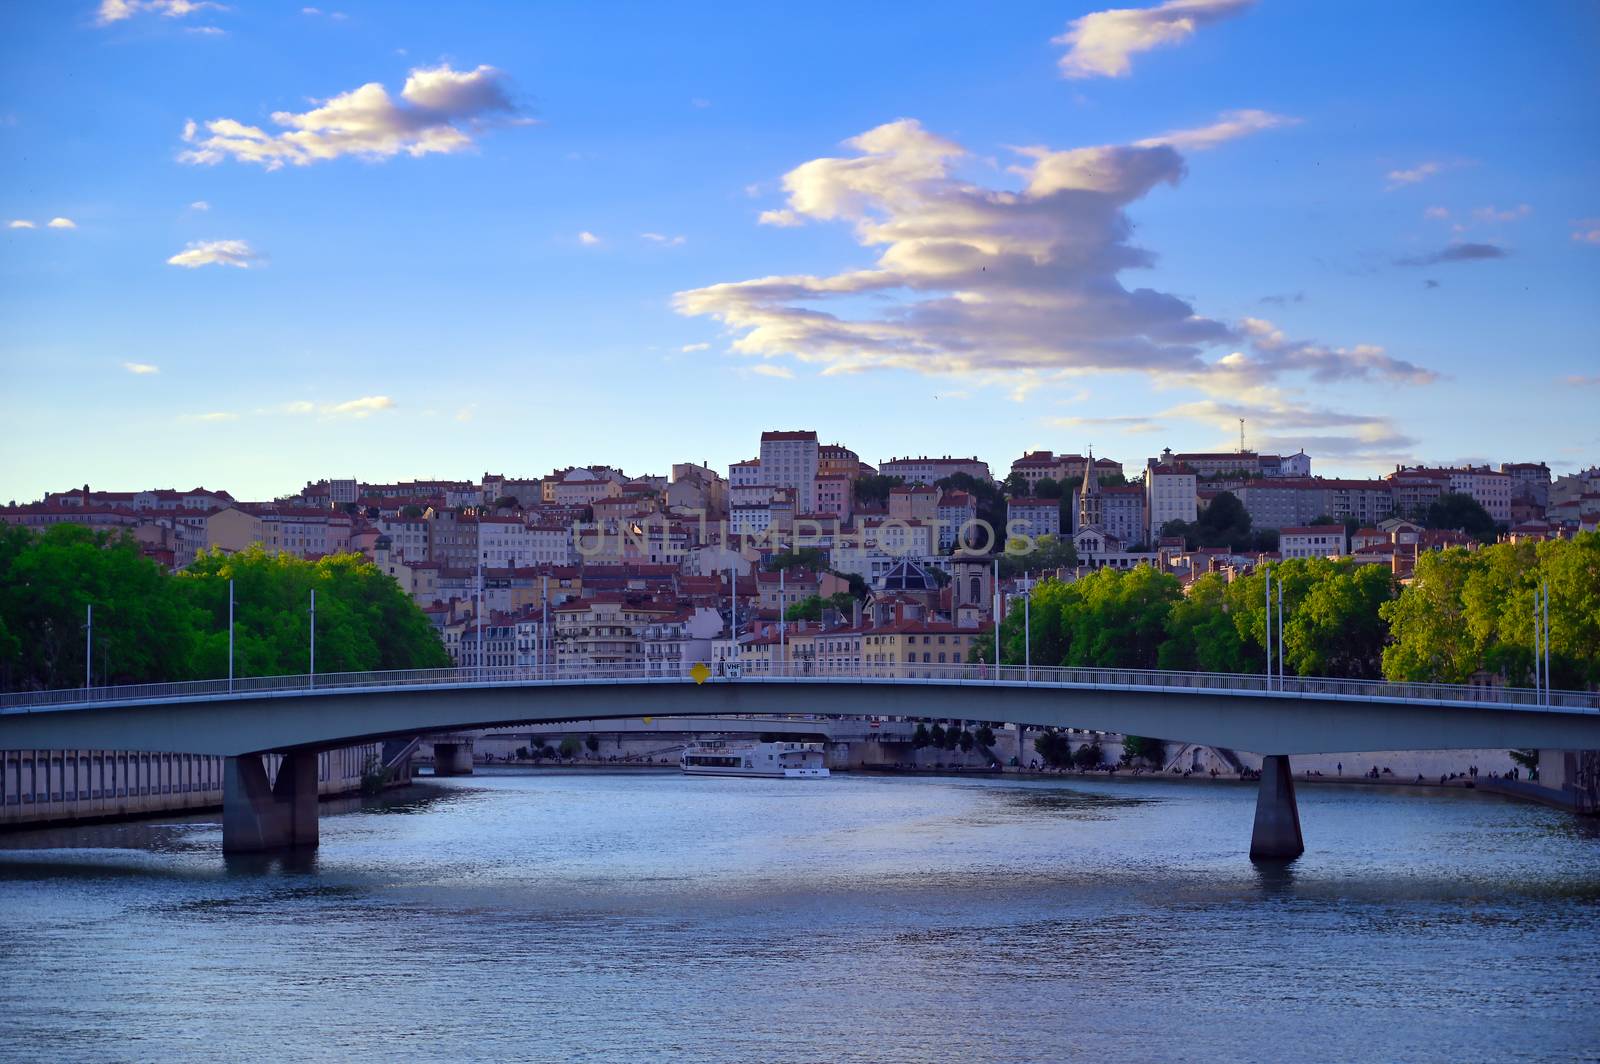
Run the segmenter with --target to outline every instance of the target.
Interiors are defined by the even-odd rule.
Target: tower
[[[1079,493],[1077,526],[1079,530],[1092,526],[1099,527],[1102,523],[1102,497],[1101,488],[1095,470],[1095,461],[1090,447],[1086,462],[1083,481]]]

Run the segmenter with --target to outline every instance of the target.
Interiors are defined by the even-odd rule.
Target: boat
[[[823,743],[771,742],[733,743],[721,741],[705,741],[690,745],[681,756],[679,765],[685,774],[753,777],[762,778],[825,778],[831,774],[825,765]]]

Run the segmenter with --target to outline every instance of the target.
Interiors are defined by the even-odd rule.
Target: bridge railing
[[[1540,693],[1532,689],[1305,677],[1271,678],[1255,674],[1116,669],[916,662],[876,663],[839,667],[816,661],[776,662],[746,658],[734,669],[727,664],[713,665],[706,683],[821,682],[856,683],[912,683],[1049,687],[1132,688],[1221,692],[1286,697],[1328,697],[1559,708],[1600,712],[1600,693],[1568,691]],[[663,672],[659,666],[641,662],[599,666],[502,666],[253,677],[0,694],[0,713],[91,705],[253,697],[297,696],[314,693],[457,687],[696,682],[687,673]]]

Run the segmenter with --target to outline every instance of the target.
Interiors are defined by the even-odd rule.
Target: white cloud
[[[1178,184],[1185,171],[1184,157],[1168,143],[1067,149],[1023,148],[1024,163],[1011,169],[1024,180],[1020,191],[985,187],[952,175],[969,156],[962,146],[933,135],[912,120],[899,120],[849,140],[852,156],[811,160],[785,174],[789,213],[798,221],[841,221],[852,225],[858,243],[876,253],[876,262],[831,276],[780,274],[679,292],[674,305],[682,315],[715,317],[734,332],[733,351],[765,358],[792,356],[829,374],[884,368],[995,377],[1025,390],[1058,376],[1130,370],[1186,384],[1214,377],[1236,387],[1296,373],[1322,381],[1341,379],[1427,380],[1429,372],[1368,345],[1348,349],[1290,340],[1264,321],[1236,327],[1204,316],[1177,295],[1122,284],[1121,273],[1153,264],[1154,254],[1134,245],[1126,208],[1159,184]],[[1204,353],[1223,344],[1254,348],[1213,363]]]
[[[785,366],[769,363],[759,363],[748,367],[749,371],[754,374],[780,379],[792,379],[794,375],[792,370]]]
[[[1207,126],[1186,130],[1178,130],[1136,142],[1136,147],[1150,147],[1168,145],[1181,151],[1198,151],[1210,149],[1237,138],[1277,128],[1299,124],[1300,119],[1255,109],[1225,111],[1217,121]]]
[[[1423,213],[1424,218],[1431,220],[1448,221],[1451,216],[1450,212],[1446,207],[1440,206],[1432,206],[1425,209]]]
[[[127,19],[144,12],[154,13],[166,17],[182,17],[203,10],[228,10],[224,5],[208,0],[101,0],[97,13],[96,22],[102,26]]]
[[[155,375],[159,373],[159,367],[152,364],[129,361],[122,363],[123,368],[128,372],[135,375]]]
[[[198,27],[186,27],[184,32],[189,34],[207,36],[225,36],[227,31],[219,27],[213,26],[200,26]]]
[[[1523,219],[1532,214],[1532,207],[1527,204],[1521,204],[1516,207],[1503,210],[1495,208],[1493,205],[1477,208],[1472,213],[1474,220],[1486,223],[1507,223]]]
[[[1069,46],[1058,64],[1063,76],[1070,78],[1121,77],[1130,73],[1132,55],[1185,42],[1199,28],[1242,13],[1253,5],[1254,0],[1168,0],[1154,7],[1106,10],[1088,14],[1071,22],[1067,32],[1053,39],[1052,43]]]
[[[317,415],[324,418],[342,418],[363,419],[375,413],[390,410],[396,406],[389,396],[373,395],[342,402],[330,402],[316,403],[306,400],[291,401],[279,408],[279,412],[294,415]]]
[[[784,209],[762,211],[758,217],[759,224],[770,225],[776,227],[793,227],[803,225],[803,219],[793,210]]]
[[[262,261],[262,257],[252,249],[246,241],[240,240],[191,241],[183,251],[166,260],[168,264],[192,269],[208,265],[223,265],[247,268]]]
[[[1444,164],[1436,161],[1425,161],[1411,168],[1391,170],[1386,175],[1391,190],[1397,188],[1422,182],[1440,173],[1444,168]]]
[[[1572,226],[1571,239],[1576,242],[1600,245],[1600,218],[1590,218],[1573,221]]]
[[[32,229],[36,228],[35,223],[29,220],[21,219],[14,219],[7,222],[7,227],[11,229]]]
[[[225,422],[237,420],[238,414],[231,412],[217,411],[191,415],[182,415],[182,420],[202,422]]]
[[[579,243],[585,246],[595,246],[601,243],[601,239],[592,232],[586,230],[580,232],[577,237]]]
[[[309,16],[318,17],[325,17],[334,20],[344,20],[348,17],[345,13],[337,11],[324,11],[318,8],[309,6],[301,8],[301,13]]]
[[[199,200],[189,204],[189,209],[195,211],[204,212],[210,210],[210,205],[207,201]]]
[[[210,165],[231,158],[275,170],[287,163],[301,166],[350,154],[377,161],[402,153],[414,156],[463,151],[473,146],[473,135],[497,118],[514,118],[516,112],[503,73],[485,64],[465,73],[446,66],[412,69],[396,102],[380,83],[372,82],[321,102],[306,113],[274,112],[271,120],[288,131],[275,134],[225,117],[205,122],[205,137],[192,121],[185,124],[183,139],[192,145],[177,157],[185,163]]]
[[[667,246],[681,246],[687,241],[683,235],[669,235],[653,232],[645,232],[640,234],[641,238],[650,242]]]
[[[708,343],[692,343],[681,346],[680,351],[683,353],[690,353],[707,350],[711,345]]]
[[[74,221],[65,217],[58,216],[52,218],[47,224],[49,228],[60,229],[76,229],[77,227]]]

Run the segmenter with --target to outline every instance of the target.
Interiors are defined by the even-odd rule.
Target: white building
[[[818,473],[819,447],[817,435],[814,431],[766,431],[761,434],[759,462],[762,482],[791,489],[793,493],[795,512],[810,513],[815,510],[815,484]]]
[[[1342,525],[1291,527],[1280,529],[1279,553],[1284,559],[1297,558],[1333,558],[1342,557],[1347,553],[1345,529]]]
[[[947,456],[937,458],[915,457],[892,458],[879,464],[879,474],[885,476],[897,476],[912,484],[930,485],[957,473],[965,473],[981,481],[992,480],[988,465],[976,457],[958,458]]]
[[[1149,540],[1153,543],[1159,538],[1161,529],[1167,522],[1175,520],[1193,522],[1198,515],[1196,473],[1187,467],[1160,464],[1152,458],[1147,466],[1145,478],[1146,504],[1145,508],[1149,522]]]

